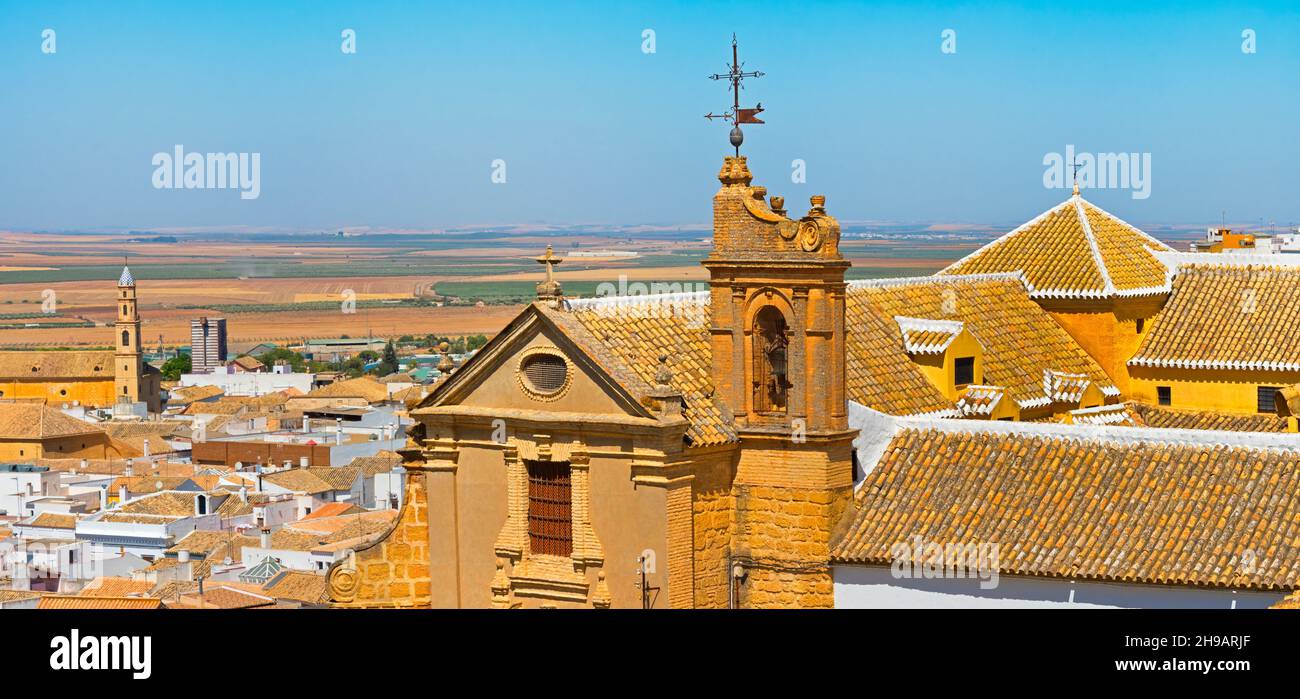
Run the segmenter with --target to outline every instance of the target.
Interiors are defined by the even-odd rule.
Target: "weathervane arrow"
[[[704,116],[708,119],[724,119],[732,123],[733,127],[730,134],[730,140],[738,156],[740,146],[743,141],[743,133],[740,128],[740,124],[761,124],[766,123],[756,116],[764,110],[760,102],[753,108],[740,108],[739,103],[739,93],[744,79],[748,77],[759,78],[765,74],[760,71],[743,71],[743,65],[738,59],[738,47],[736,38],[733,33],[733,59],[726,74],[712,74],[708,77],[713,80],[727,80],[731,85],[733,93],[733,104],[730,110],[722,114],[709,113]]]

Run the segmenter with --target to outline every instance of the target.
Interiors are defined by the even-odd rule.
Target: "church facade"
[[[144,403],[150,413],[161,411],[161,373],[143,362],[136,283],[129,268],[124,267],[118,281],[115,298],[117,318],[113,328],[113,350],[29,351],[0,351],[0,401],[38,402],[54,406],[78,404],[96,408],[110,408],[119,403]]]

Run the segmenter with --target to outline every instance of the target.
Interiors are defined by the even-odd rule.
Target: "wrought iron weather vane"
[[[743,141],[743,133],[740,128],[740,124],[762,124],[765,123],[756,116],[764,111],[760,102],[753,108],[741,108],[739,104],[739,94],[744,79],[750,77],[756,78],[763,77],[764,73],[760,71],[743,71],[744,64],[738,61],[738,50],[736,38],[733,33],[733,60],[729,67],[729,72],[724,74],[713,74],[708,77],[713,80],[726,80],[730,82],[733,93],[733,105],[730,110],[722,114],[709,113],[704,116],[708,119],[724,119],[732,123],[733,127],[730,133],[730,141],[738,155],[740,146]]]

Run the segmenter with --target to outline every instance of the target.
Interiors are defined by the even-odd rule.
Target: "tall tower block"
[[[734,487],[735,505],[732,557],[745,572],[737,594],[741,606],[831,606],[833,593],[828,563],[831,528],[849,502],[852,485],[852,441],[857,433],[847,425],[845,337],[846,271],[851,264],[839,254],[840,226],[825,210],[825,197],[813,196],[809,212],[798,220],[787,217],[782,197],[767,198],[766,188],[754,185],[744,156],[727,156],[718,177],[722,185],[714,198],[714,248],[703,264],[710,272],[714,384],[734,413],[741,446]]]

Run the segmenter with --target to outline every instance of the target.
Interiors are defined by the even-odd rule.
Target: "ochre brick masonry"
[[[348,608],[414,608],[429,607],[431,598],[425,473],[413,470],[407,480],[403,506],[393,530],[381,540],[336,563],[329,573],[330,595],[333,606]]]

